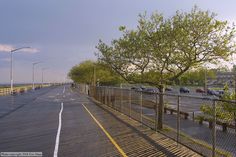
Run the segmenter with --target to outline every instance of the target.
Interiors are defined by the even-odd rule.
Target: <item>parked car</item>
[[[24,87],[23,89],[22,87],[19,91],[20,94],[23,94],[25,91]]]
[[[35,89],[35,90],[39,90],[40,88],[40,86],[36,86]]]
[[[199,88],[197,88],[196,91],[196,93],[205,93],[205,91],[203,89]]]
[[[217,94],[224,95],[224,90],[218,90],[217,92],[219,93]]]
[[[141,86],[139,87],[131,87],[131,90],[133,90],[137,92],[141,92],[146,88]]]
[[[217,90],[216,92],[216,96],[218,96],[219,98],[223,98],[222,97],[224,94],[224,90]]]
[[[166,86],[165,91],[173,91],[173,88],[169,87],[167,87]]]
[[[17,95],[17,93],[18,95],[17,90],[13,89],[12,93],[10,94],[13,95]]]
[[[213,95],[218,96],[218,93],[217,92],[213,90],[207,89],[207,94],[209,95]]]
[[[150,94],[157,93],[160,91],[156,88],[147,88],[142,90],[144,91],[142,92]]]
[[[180,93],[189,93],[190,91],[188,88],[184,87],[180,87],[180,90],[179,88]]]

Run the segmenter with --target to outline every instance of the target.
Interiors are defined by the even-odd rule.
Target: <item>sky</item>
[[[100,39],[108,43],[113,39],[118,38],[121,34],[118,29],[120,25],[124,25],[131,29],[136,27],[139,14],[146,12],[150,14],[155,11],[162,13],[167,17],[175,14],[176,10],[189,11],[195,5],[204,10],[209,10],[218,14],[217,18],[232,22],[236,21],[235,0],[220,1],[212,0],[134,0],[0,0],[0,83],[9,83],[10,75],[10,55],[9,51],[13,49],[26,46],[31,48],[21,50],[13,54],[14,66],[14,81],[17,83],[28,83],[32,82],[32,62],[43,62],[35,66],[35,74],[36,82],[40,82],[41,78],[42,68],[49,68],[44,70],[45,82],[60,82],[65,80],[71,67],[87,59],[96,60],[94,53],[97,51],[95,47]]]

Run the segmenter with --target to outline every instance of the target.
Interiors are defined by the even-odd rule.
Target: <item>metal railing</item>
[[[111,87],[92,87],[80,85],[79,87],[80,91],[89,95],[98,101],[138,121],[154,130],[159,132],[176,141],[176,147],[180,143],[204,156],[236,156],[236,117],[234,109],[236,108],[235,101],[225,101],[217,99],[214,97],[206,97],[180,94],[168,93],[163,94],[164,98],[163,121],[163,129],[159,130],[158,127],[158,110],[160,93],[155,93],[139,92],[134,90]]]
[[[31,85],[25,86],[14,87],[13,92],[12,94],[11,91],[10,87],[0,88],[0,96],[8,95],[13,94],[18,94],[22,93],[21,94],[26,92],[30,90],[32,90],[32,86]],[[43,86],[41,85],[35,86],[36,89],[41,88],[47,87],[52,85],[46,84],[48,85],[43,85]]]

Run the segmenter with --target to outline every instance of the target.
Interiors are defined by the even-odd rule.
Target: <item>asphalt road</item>
[[[44,156],[53,156],[55,153],[56,141],[56,137],[58,133],[59,119],[59,113],[63,102],[64,108],[62,114],[62,121],[58,152],[58,156],[99,156],[110,151],[117,152],[114,147],[105,136],[102,131],[94,122],[88,114],[83,108],[81,104],[84,101],[83,98],[75,100],[75,96],[70,92],[69,88],[57,87],[59,88],[49,88],[43,89],[17,96],[8,96],[0,97],[0,109],[1,113],[0,122],[0,152],[42,152]]]
[[[166,148],[154,142],[129,125],[120,120],[115,116],[94,104],[86,95],[80,94],[67,86],[61,86],[59,87],[51,87],[29,92],[22,95],[12,96],[4,96],[0,97],[0,152],[42,152],[43,156],[47,157],[51,156],[55,157],[59,156],[64,157],[70,157],[117,156],[144,156],[148,154],[151,156],[176,156],[176,154],[185,154],[185,156],[200,156],[195,153],[185,148],[174,148],[177,145],[163,137],[159,139],[165,146],[167,140],[171,148]],[[142,129],[142,126],[137,126],[141,129]]]

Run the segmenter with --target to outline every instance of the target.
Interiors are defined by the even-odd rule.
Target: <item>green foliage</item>
[[[224,110],[223,106],[221,104],[217,104],[215,109],[216,113],[215,113],[218,120],[229,121],[233,120],[233,115],[229,112]],[[209,120],[213,119],[214,114],[213,116],[214,111],[213,113],[213,109],[212,105],[207,105],[205,104],[201,106],[200,109],[204,114],[206,116],[203,116]]]
[[[227,93],[224,94],[225,97],[225,95],[229,95],[229,87],[227,82],[224,86],[223,90]]]
[[[121,83],[123,80],[111,69],[103,63],[101,63],[90,61],[89,60],[83,62],[78,65],[74,66],[70,71],[68,75],[73,81],[79,83],[92,84],[94,80],[94,73],[95,71],[96,80],[97,84],[99,82],[100,85],[113,85]]]
[[[183,84],[186,85],[204,85],[205,79],[205,70],[206,72],[206,77],[208,78],[212,78],[212,79],[216,77],[216,70],[214,69],[210,69],[208,70],[204,68],[200,68],[192,70],[186,72],[180,77],[180,81],[183,86]]]
[[[236,113],[236,103],[221,102],[221,106],[222,105],[224,110],[230,112],[232,115],[232,113]],[[235,93],[232,93],[232,94],[227,90],[225,90],[225,93],[222,98],[224,100],[229,100],[233,101],[232,100],[236,101],[236,98]]]
[[[233,65],[233,67],[231,71],[234,72],[236,72],[236,65]]]
[[[119,29],[124,35],[118,39],[113,40],[109,46],[100,40],[97,46],[99,51],[98,56],[99,60],[105,63],[120,75],[128,82],[147,83],[154,85],[167,84],[176,80],[189,70],[199,68],[202,64],[209,63],[216,63],[220,59],[227,60],[228,58],[235,49],[235,45],[233,39],[235,32],[235,28],[228,25],[226,21],[220,21],[216,19],[216,15],[207,11],[202,11],[198,8],[194,7],[191,12],[183,12],[177,11],[174,16],[165,19],[163,15],[158,13],[154,13],[148,18],[145,14],[139,16],[137,29],[131,30],[127,30],[125,26],[121,26]]]
[[[236,120],[235,114],[236,112],[236,103],[232,102],[228,102],[234,100],[235,102],[235,93],[230,93],[229,90],[227,83],[224,88],[224,95],[222,96],[222,100],[224,101],[218,101],[215,110],[216,108],[216,116],[218,120],[227,121],[231,121]],[[200,109],[204,114],[207,117],[211,119],[213,116],[213,109],[212,105],[208,105],[204,104],[200,107]]]

